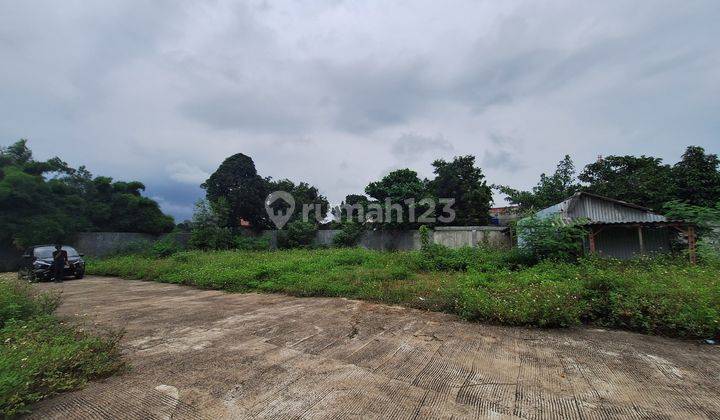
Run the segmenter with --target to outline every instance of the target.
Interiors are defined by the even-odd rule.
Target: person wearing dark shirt
[[[64,275],[64,268],[68,261],[67,251],[63,250],[61,245],[56,245],[55,250],[52,255],[53,255],[53,277],[55,282],[62,282]]]

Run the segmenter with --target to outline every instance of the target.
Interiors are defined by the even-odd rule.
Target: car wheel
[[[84,276],[84,271],[79,271],[75,273],[74,276],[75,279],[82,279]]]

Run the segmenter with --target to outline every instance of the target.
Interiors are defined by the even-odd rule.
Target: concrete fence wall
[[[433,243],[440,244],[452,248],[458,248],[466,246],[474,247],[481,246],[500,249],[508,249],[512,246],[508,227],[488,226],[461,226],[459,227],[436,227],[433,233]]]
[[[453,248],[484,246],[501,249],[509,249],[511,245],[509,231],[506,227],[486,226],[463,226],[461,227],[437,227],[431,234],[431,238],[434,243]],[[389,231],[378,230],[374,231],[366,231],[361,238],[358,245],[368,249],[383,250],[416,250],[421,248],[420,232],[416,230],[404,231]],[[316,244],[321,245],[331,245],[334,237],[341,230],[326,230],[317,232]]]
[[[466,227],[437,227],[431,234],[433,242],[452,248],[483,245],[495,248],[510,248],[510,239],[507,228],[492,226],[468,226]],[[111,232],[85,232],[77,234],[76,239],[70,243],[80,252],[89,257],[101,257],[106,256],[133,243],[141,241],[155,241],[163,237],[141,233]],[[400,231],[373,230],[364,232],[358,244],[362,247],[375,250],[416,250],[421,248],[420,234],[418,230]],[[16,268],[22,252],[14,249],[0,247],[0,270],[10,271]],[[320,246],[331,246],[335,237],[341,230],[319,230],[316,236],[315,243]],[[262,233],[269,236],[272,248],[277,248],[277,231],[267,230]],[[174,234],[175,239],[186,244],[190,234]],[[246,231],[247,235],[254,235],[251,231]]]
[[[110,254],[117,250],[136,242],[146,241],[153,242],[160,238],[154,235],[142,233],[118,232],[83,232],[78,234],[75,240],[72,244],[79,252],[91,257],[102,257]]]

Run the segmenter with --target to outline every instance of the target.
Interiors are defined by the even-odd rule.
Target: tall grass
[[[316,250],[184,252],[165,258],[134,256],[120,256],[90,263],[88,271],[93,274],[119,276],[124,278],[151,280],[238,292],[277,292],[300,296],[340,296],[454,313],[467,319],[510,325],[526,325],[544,327],[563,327],[584,323],[680,337],[715,337],[720,330],[720,284],[715,266],[692,266],[681,260],[665,259],[647,259],[628,262],[601,260],[582,260],[577,263],[544,262],[530,267],[524,266],[522,258],[507,252],[468,248],[459,250],[437,249],[413,252],[382,252],[353,248]]]
[[[63,323],[52,314],[60,301],[58,294],[38,293],[26,283],[22,283],[6,274],[0,274],[0,415],[9,418],[27,412],[30,404],[53,394],[79,388],[89,380],[111,375],[123,366],[117,345],[118,336],[99,336],[81,331],[71,325]]]

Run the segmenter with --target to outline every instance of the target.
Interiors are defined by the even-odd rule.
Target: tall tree
[[[329,203],[326,197],[321,194],[317,188],[305,182],[301,182],[297,184],[288,179],[274,180],[268,178],[266,188],[269,193],[276,191],[284,191],[290,193],[295,201],[295,205],[292,217],[288,220],[291,222],[302,218],[303,214],[303,207],[307,204],[309,211],[307,212],[308,222],[315,224],[319,224],[326,216],[329,210]],[[286,204],[279,199],[270,205],[274,211],[287,208]]]
[[[586,166],[579,176],[580,180],[587,184],[586,191],[651,208],[658,211],[662,209],[664,204],[674,199],[677,189],[672,168],[668,165],[662,163],[662,159],[644,156],[639,157],[631,156],[609,156]]]
[[[681,160],[673,166],[672,171],[673,177],[677,184],[677,199],[692,205],[707,207],[714,207],[720,200],[720,173],[718,169],[720,165],[720,161],[716,154],[706,154],[704,148],[697,146],[688,146]]]
[[[498,190],[507,195],[506,200],[512,204],[520,206],[522,210],[531,209],[539,210],[556,204],[571,196],[578,191],[580,187],[575,176],[575,168],[572,160],[569,155],[566,155],[558,164],[555,171],[552,175],[541,174],[538,184],[529,191],[522,191],[511,188],[507,186],[497,186]]]
[[[258,175],[253,161],[249,156],[239,153],[227,158],[201,187],[206,190],[207,199],[212,202],[216,202],[223,197],[226,201],[229,209],[228,226],[232,228],[239,227],[242,220],[248,221],[254,229],[260,229],[266,225],[266,214],[264,206],[264,202],[267,195],[267,181]]]
[[[83,167],[74,170],[57,157],[44,161],[35,161],[25,139],[0,149],[0,242],[21,247],[39,243],[67,241],[78,231],[117,231],[155,233],[168,232],[175,225],[171,217],[164,215],[155,201],[141,195],[145,185],[138,182],[113,182],[109,177],[94,177]]]
[[[489,223],[489,211],[492,200],[492,192],[486,181],[481,169],[475,166],[475,156],[468,155],[456,157],[450,162],[440,159],[433,162],[434,172],[436,176],[429,184],[430,191],[438,198],[448,198],[454,200],[455,220],[449,224],[458,225],[484,225]],[[442,205],[435,209],[439,217]]]
[[[415,214],[416,219],[427,209],[419,205],[419,201],[430,195],[427,189],[427,183],[420,179],[415,171],[406,168],[393,171],[378,181],[372,182],[365,188],[365,192],[376,201],[368,204],[368,210],[366,216],[372,215],[374,207],[381,206],[383,210],[382,218],[383,226],[389,228],[408,229],[413,227],[417,224],[409,222],[411,212]],[[411,199],[416,201],[414,206],[405,202]],[[394,208],[385,208],[389,201]],[[401,214],[395,208],[401,209]]]

